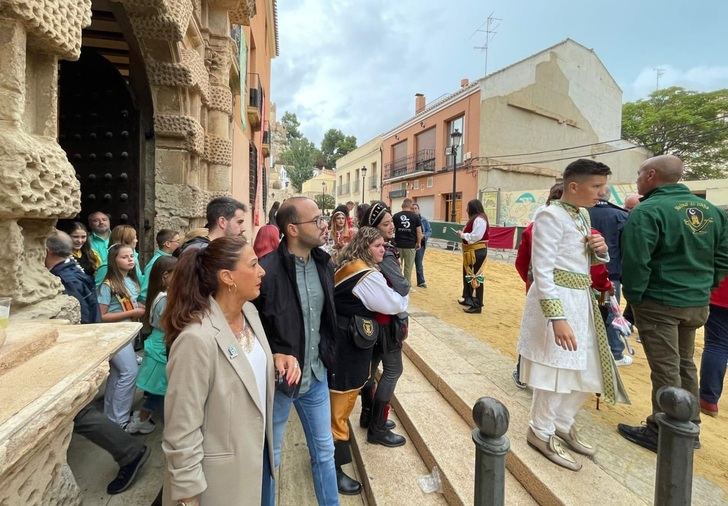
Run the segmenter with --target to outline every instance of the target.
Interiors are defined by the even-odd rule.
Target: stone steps
[[[471,428],[442,394],[435,387],[413,362],[405,356],[403,360],[405,373],[401,377],[392,403],[403,425],[428,468],[439,467],[442,482],[443,494],[449,505],[472,505],[474,500],[474,474],[475,448],[471,435]],[[522,485],[508,472],[506,472],[505,492],[507,505],[533,505],[537,504]]]
[[[367,430],[359,427],[360,404],[358,403],[350,418],[352,449],[358,473],[363,485],[366,498],[370,506],[378,506],[416,504],[420,506],[442,506],[448,504],[441,494],[435,493],[424,494],[417,483],[417,477],[429,474],[430,470],[423,461],[412,442],[410,435],[405,431],[399,418],[392,411],[389,417],[397,423],[395,432],[407,438],[407,442],[403,447],[387,448],[380,445],[366,443]]]
[[[426,462],[437,461],[443,472],[447,484],[445,495],[451,504],[472,504],[474,445],[470,437],[470,429],[474,427],[471,410],[476,400],[482,396],[491,396],[503,402],[510,411],[510,425],[507,435],[512,443],[507,462],[507,469],[538,504],[583,504],[586,497],[602,497],[611,505],[633,505],[651,503],[651,496],[646,499],[636,494],[590,459],[577,455],[584,468],[578,473],[563,469],[551,463],[526,444],[525,435],[528,424],[528,412],[527,403],[515,401],[513,397],[528,397],[529,393],[518,391],[511,382],[510,389],[494,383],[490,378],[496,368],[479,369],[467,361],[471,350],[460,348],[456,351],[442,339],[436,322],[427,319],[427,330],[418,320],[416,313],[411,319],[409,337],[405,344],[404,351],[408,361],[395,393],[396,399],[393,403]],[[511,485],[506,477],[506,503],[517,504],[523,499],[520,488]],[[498,362],[499,373],[509,366],[501,355],[491,359]],[[448,408],[458,415],[444,414]],[[441,400],[446,400],[448,406],[443,406]],[[469,345],[476,347],[480,344],[476,342]]]

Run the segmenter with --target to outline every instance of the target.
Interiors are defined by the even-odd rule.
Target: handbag
[[[376,343],[379,337],[380,328],[378,322],[374,318],[355,315],[350,320],[348,332],[350,336],[357,347],[364,350],[371,349]]]

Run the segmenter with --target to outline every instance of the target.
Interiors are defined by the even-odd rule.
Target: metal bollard
[[[474,502],[475,506],[502,506],[504,502],[505,457],[510,447],[509,439],[505,436],[509,423],[509,413],[506,407],[498,400],[488,397],[481,397],[472,408],[473,418],[478,428],[472,430],[472,438],[476,445]]]
[[[696,398],[689,392],[684,389],[668,386],[659,389],[657,393],[658,404],[663,412],[656,414],[656,420],[659,427],[654,504],[660,506],[684,506],[691,504],[694,444],[699,434],[699,427],[690,420],[698,410],[698,403]]]

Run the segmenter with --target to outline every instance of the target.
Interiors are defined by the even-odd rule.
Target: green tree
[[[345,136],[341,130],[332,128],[325,133],[321,143],[322,165],[329,169],[334,169],[336,160],[357,148],[357,140],[355,136]]]
[[[728,177],[728,89],[702,93],[688,90],[678,87],[671,87],[650,93],[649,98],[624,104],[622,118],[622,138],[644,146],[656,155],[671,154],[678,156],[685,162],[686,168],[685,178],[690,180]]]
[[[318,206],[322,211],[329,209],[334,209],[336,205],[335,200],[333,196],[329,194],[319,194],[315,195],[314,200]]]
[[[295,139],[301,139],[303,136],[300,130],[300,122],[297,117],[295,113],[287,111],[282,116],[280,121],[285,130],[286,134],[286,143],[289,143]]]
[[[280,162],[286,166],[286,171],[291,183],[296,191],[300,192],[303,183],[313,176],[313,169],[315,161],[319,153],[314,144],[304,137],[293,139],[279,155]]]

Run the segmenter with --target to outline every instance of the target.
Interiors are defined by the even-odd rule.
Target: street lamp
[[[365,191],[365,178],[367,170],[366,166],[361,167],[362,181],[362,196],[361,203],[364,203]]]
[[[325,201],[326,183],[324,182],[322,182],[322,197],[321,201],[322,211],[325,211]]]
[[[451,142],[452,164],[453,178],[451,204],[451,222],[456,222],[456,177],[457,155],[457,150],[460,144],[462,137],[462,133],[456,129],[450,134]]]

